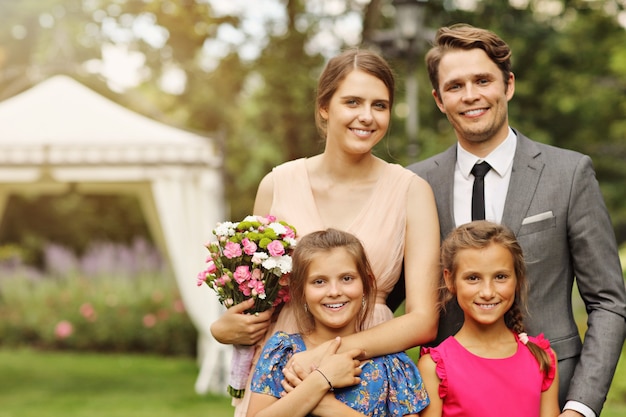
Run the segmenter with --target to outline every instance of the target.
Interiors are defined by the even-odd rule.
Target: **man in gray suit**
[[[465,25],[457,25],[438,30],[434,46],[427,55],[426,60],[436,105],[447,117],[456,132],[458,143],[442,153],[408,167],[429,182],[435,194],[443,239],[455,226],[472,221],[473,165],[485,161],[490,165],[484,180],[484,216],[489,220],[504,224],[514,231],[523,249],[528,267],[529,289],[529,314],[526,320],[529,334],[545,333],[558,357],[560,378],[560,404],[565,407],[562,416],[596,416],[600,414],[615,371],[626,333],[626,293],[612,225],[589,156],[535,142],[508,126],[508,101],[514,96],[515,80],[510,61],[511,52],[507,44],[493,32]],[[572,311],[572,289],[575,278],[588,313],[588,328],[582,344]],[[458,330],[462,322],[462,312],[453,304],[441,318],[437,343]]]

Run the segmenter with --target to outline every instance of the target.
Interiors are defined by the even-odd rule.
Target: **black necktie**
[[[491,167],[486,161],[474,165],[471,171],[475,178],[474,180],[472,196],[472,220],[484,220],[485,218],[484,186],[484,177],[491,168]]]

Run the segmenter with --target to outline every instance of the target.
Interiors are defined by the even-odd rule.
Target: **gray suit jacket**
[[[528,305],[529,314],[525,321],[529,334],[545,333],[560,361],[568,359],[576,366],[566,399],[578,401],[590,407],[599,415],[608,392],[626,335],[626,293],[613,228],[589,157],[575,152],[537,143],[516,132],[518,139],[502,222],[514,231],[523,249],[527,265],[529,282]],[[456,144],[447,151],[407,167],[429,182],[435,195],[441,230],[442,240],[455,226],[453,211],[453,183],[456,160]],[[589,315],[584,347],[572,311],[572,290],[575,278]],[[445,315],[441,317],[437,343],[456,332],[462,324],[462,313],[457,305],[451,305]]]

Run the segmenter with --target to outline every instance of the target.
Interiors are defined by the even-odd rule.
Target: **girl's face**
[[[458,302],[464,313],[466,324],[490,325],[501,321],[504,325],[504,315],[512,306],[515,300],[517,284],[517,277],[515,273],[513,257],[509,250],[501,245],[493,243],[482,249],[463,249],[456,254],[457,270],[455,276],[451,276],[450,271],[444,269],[444,277],[448,289],[455,294]]]
[[[309,265],[304,297],[309,313],[314,317],[316,333],[326,339],[338,336],[345,336],[355,332],[357,318],[362,306],[362,302],[364,294],[363,282],[357,271],[356,263],[351,254],[344,248],[336,248],[317,254]]]
[[[332,149],[338,148],[349,154],[359,154],[368,153],[385,135],[389,126],[390,114],[389,91],[381,80],[365,72],[358,70],[354,70],[348,74],[332,97],[327,108],[319,109],[321,115],[327,122],[327,132],[326,147]]]

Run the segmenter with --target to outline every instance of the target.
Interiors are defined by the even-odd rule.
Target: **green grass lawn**
[[[117,355],[82,353],[42,352],[31,350],[0,350],[0,417],[171,417],[231,417],[233,413],[229,398],[222,396],[200,396],[193,392],[197,369],[193,359],[134,355]]]
[[[22,350],[0,350],[0,417],[177,417],[230,417],[234,414],[228,397],[215,395],[201,396],[195,394],[194,389],[197,367],[193,359],[136,355],[57,352],[45,352],[26,349]],[[623,354],[602,417],[622,417],[626,415],[626,359]]]

